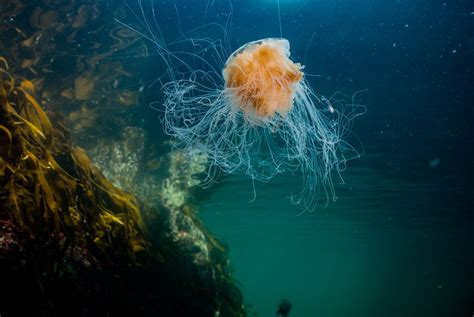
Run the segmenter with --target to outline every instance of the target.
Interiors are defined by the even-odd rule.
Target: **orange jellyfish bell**
[[[277,113],[283,116],[291,110],[293,106],[294,93],[296,86],[303,77],[302,66],[298,63],[294,63],[290,58],[289,42],[285,39],[269,38],[248,43],[237,50],[229,57],[222,72],[225,82],[225,86],[231,97],[234,105],[238,106],[246,115],[260,119],[272,117]]]

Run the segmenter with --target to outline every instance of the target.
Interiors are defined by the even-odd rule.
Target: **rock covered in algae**
[[[126,127],[120,137],[112,140],[100,139],[95,146],[88,149],[93,161],[107,177],[118,187],[132,193],[144,204],[152,208],[161,208],[161,216],[167,220],[161,227],[163,235],[175,243],[179,244],[180,250],[190,256],[194,265],[206,267],[213,262],[209,250],[215,248],[224,251],[222,247],[204,228],[195,215],[196,211],[190,203],[192,191],[200,184],[202,175],[207,169],[207,156],[200,152],[186,152],[178,150],[174,150],[162,156],[156,166],[150,168],[147,164],[143,164],[148,158],[145,148],[147,143],[145,131],[137,127]]]
[[[153,232],[143,224],[139,203],[134,197],[115,186],[94,166],[85,151],[74,146],[60,117],[51,113],[46,113],[30,92],[7,71],[6,60],[0,59],[0,269],[2,273],[0,277],[0,315],[46,315],[110,316],[127,314],[133,316],[245,316],[241,296],[233,281],[224,248],[202,228],[193,214],[183,206],[172,207],[186,215],[192,230],[198,230],[206,249],[205,258],[201,262],[189,249],[189,240],[175,239],[172,229],[165,229],[170,222],[169,213],[158,210],[149,211],[155,213]],[[26,305],[16,304],[19,300]]]
[[[114,140],[102,139],[98,139],[96,145],[87,149],[94,162],[108,179],[112,181],[117,187],[130,192],[138,192],[134,188],[136,178],[141,168],[142,159],[145,149],[145,133],[141,128],[135,127],[127,127],[123,129],[120,138]]]

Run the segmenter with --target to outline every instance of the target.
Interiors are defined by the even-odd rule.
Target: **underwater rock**
[[[169,162],[168,177],[163,180],[160,194],[162,202],[169,212],[169,221],[170,235],[175,241],[187,246],[188,250],[193,250],[193,262],[198,265],[206,264],[210,262],[209,251],[209,242],[201,227],[196,224],[196,219],[192,216],[194,211],[190,210],[189,203],[189,198],[192,188],[200,184],[199,176],[206,170],[208,161],[206,155],[197,151],[189,152],[174,150],[169,155]]]
[[[199,176],[207,169],[207,157],[198,151],[190,153],[174,150],[163,156],[160,165],[161,169],[168,169],[149,173],[143,170],[142,165],[146,159],[145,147],[147,143],[145,131],[137,127],[126,127],[119,138],[114,140],[106,139],[99,139],[97,145],[87,150],[94,162],[108,179],[118,187],[133,194],[143,204],[155,209],[165,207],[160,214],[166,218],[166,224],[162,226],[164,234],[191,255],[193,263],[197,265],[208,265],[211,261],[209,254],[209,234],[205,233],[200,223],[194,215],[195,211],[190,204],[190,196],[192,189],[200,183]]]
[[[189,199],[189,193],[192,188],[200,184],[200,180],[199,177],[206,171],[208,162],[207,155],[198,151],[189,152],[177,150],[172,150],[169,155],[169,168],[168,170],[169,176],[163,181],[161,195],[164,205],[170,209],[177,209],[184,205]]]
[[[135,189],[135,184],[139,184],[136,179],[144,153],[145,147],[145,133],[141,128],[135,127],[126,127],[122,132],[119,139],[113,140],[103,139],[98,139],[97,144],[93,147],[89,148],[88,151],[94,162],[108,179],[112,181],[116,186],[124,190],[137,194],[139,190]]]

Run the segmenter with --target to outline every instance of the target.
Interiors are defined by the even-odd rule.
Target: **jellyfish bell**
[[[300,82],[303,76],[302,67],[299,63],[293,63],[290,59],[289,41],[285,39],[271,38],[247,43],[232,54],[227,61],[222,72],[226,87],[232,99],[232,104],[238,106],[250,118],[263,120],[276,114],[285,115],[293,108],[294,86]]]

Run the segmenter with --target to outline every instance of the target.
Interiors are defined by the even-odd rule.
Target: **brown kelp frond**
[[[11,133],[5,126],[1,125],[0,125],[0,130],[5,133],[8,138],[8,147],[7,156],[10,156],[11,149],[13,138]],[[6,145],[6,143],[2,141],[0,144],[5,145]],[[0,140],[2,140],[1,138]]]
[[[133,257],[136,252],[146,250],[147,246],[142,233],[142,227],[138,205],[134,197],[121,191],[109,182],[91,162],[84,150],[72,146],[67,132],[60,119],[52,121],[33,96],[34,86],[32,82],[24,80],[15,85],[15,78],[8,73],[8,65],[5,59],[0,57],[0,176],[0,203],[7,208],[7,213],[19,231],[24,233],[32,241],[48,241],[53,247],[53,255],[60,256],[67,252],[62,248],[73,248],[77,246],[100,251],[93,257],[102,256],[110,262],[113,256]]]
[[[44,137],[48,144],[48,146],[52,146],[51,144],[53,135],[52,130],[52,126],[51,122],[46,114],[37,101],[27,92],[21,87],[16,87],[17,103],[19,105],[23,105],[20,109],[20,114],[17,115],[23,117],[24,122],[37,128],[37,131],[41,131]]]
[[[19,225],[20,227],[24,227],[24,223],[23,218],[21,214],[18,195],[16,192],[13,181],[9,181],[7,185],[7,190],[9,193],[9,199],[12,211],[14,218]]]
[[[22,124],[26,124],[31,131],[34,135],[36,137],[41,137],[42,139],[46,139],[46,138],[42,131],[37,126],[30,122],[26,119],[14,111],[11,111],[11,114],[16,118],[20,120],[19,122],[15,122],[16,125]]]
[[[7,70],[9,68],[7,60],[3,57],[0,56],[0,69],[4,69]],[[4,65],[1,65],[2,64]]]
[[[0,93],[1,96],[5,96],[7,94],[5,93],[9,93],[13,90],[14,84],[14,80],[13,76],[9,73],[8,74],[7,68],[4,68],[0,67],[0,79],[2,82],[2,88],[1,86],[2,91]]]
[[[20,84],[20,87],[25,91],[29,93],[27,94],[34,95],[36,91],[36,89],[35,85],[32,81],[24,79]]]

